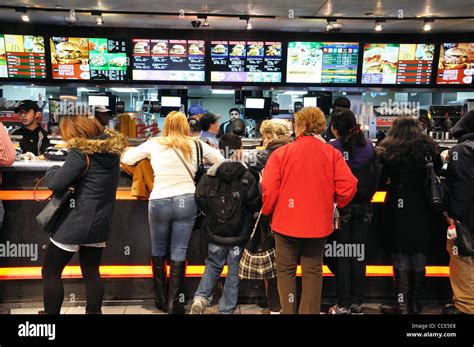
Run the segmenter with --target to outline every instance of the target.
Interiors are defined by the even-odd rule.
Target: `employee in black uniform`
[[[227,121],[221,124],[219,130],[219,134],[218,132],[217,138],[220,138],[225,134],[231,133],[231,122],[236,119],[240,119],[240,112],[238,108],[231,108],[229,111],[229,121]]]
[[[41,115],[40,109],[37,103],[31,100],[24,100],[19,103],[15,109],[15,113],[19,116],[23,125],[21,127],[14,129],[10,132],[10,135],[18,136],[22,136],[20,142],[20,146],[23,153],[30,152],[36,156],[42,155],[50,145],[50,142],[47,136],[47,132],[38,123],[38,119]]]

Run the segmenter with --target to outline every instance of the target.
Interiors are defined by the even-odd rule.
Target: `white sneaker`
[[[203,314],[206,309],[209,305],[209,301],[206,298],[202,297],[195,297],[191,309],[190,314],[196,314],[194,315]]]

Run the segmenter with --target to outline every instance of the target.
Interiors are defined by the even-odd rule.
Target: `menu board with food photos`
[[[46,78],[46,67],[45,46],[44,37],[40,36],[0,34],[0,78],[15,78],[42,79]]]
[[[438,65],[437,82],[439,84],[455,84],[466,85],[473,83],[474,67],[474,43],[443,43],[441,46]]]
[[[334,84],[338,83],[345,84],[355,84],[357,80],[357,75],[359,44],[355,42],[288,42],[288,49],[287,74],[287,82],[292,83],[323,83]]]
[[[212,61],[211,74],[211,82],[270,83],[279,83],[282,79],[282,42],[253,41],[211,41],[211,57]]]
[[[132,79],[138,81],[176,81],[199,82],[205,81],[205,40],[178,40],[156,39],[132,39],[133,55],[133,62]]]
[[[430,84],[433,66],[435,44],[366,44],[364,47],[361,84],[396,84],[400,85],[407,84]]]
[[[50,39],[51,51],[52,75],[53,79],[89,80],[96,81],[122,81],[126,80],[127,68],[127,58],[125,41],[103,38],[85,38],[63,37],[53,37]]]

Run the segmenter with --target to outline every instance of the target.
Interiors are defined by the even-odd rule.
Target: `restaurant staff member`
[[[240,119],[240,112],[238,108],[231,108],[229,111],[229,121],[227,121],[221,124],[219,128],[219,132],[217,136],[219,138],[220,138],[225,134],[231,133],[231,122],[236,119]]]
[[[27,153],[29,152],[37,156],[42,155],[50,145],[50,142],[47,136],[47,132],[37,123],[41,116],[41,112],[37,103],[31,100],[22,100],[17,106],[14,111],[20,118],[22,126],[11,131],[9,135],[18,136],[22,136],[20,143],[20,147],[23,153]]]

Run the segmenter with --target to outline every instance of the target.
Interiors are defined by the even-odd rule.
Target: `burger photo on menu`
[[[228,43],[226,42],[217,42],[213,41],[212,43],[211,54],[213,56],[226,56],[228,52]]]
[[[269,57],[281,57],[282,53],[282,49],[281,44],[280,42],[276,42],[274,43],[266,43],[265,55]]]
[[[397,76],[397,65],[398,61],[399,45],[383,44],[369,44],[364,47],[362,74],[362,83],[371,84],[395,84]]]
[[[77,79],[86,80],[90,79],[89,64],[89,44],[87,38],[54,37],[51,37],[51,59],[53,71],[53,78],[58,79]]]
[[[189,42],[188,40],[189,45],[188,50],[189,55],[200,56],[204,56],[205,52],[204,45],[204,41],[194,41],[190,40]]]
[[[263,57],[264,55],[264,43],[262,42],[248,42],[247,56],[250,57]]]
[[[134,42],[133,50],[133,54],[138,55],[149,55],[150,53],[150,49],[149,42],[147,41],[136,41],[138,42]]]
[[[437,84],[472,84],[474,72],[474,43],[445,43],[441,45],[440,57],[438,67],[438,73]]]
[[[152,40],[151,43],[151,54],[154,55],[167,56],[168,54],[168,42],[165,40]]]
[[[246,43],[244,42],[229,42],[229,51],[230,51],[229,55],[233,57],[245,57],[246,55]]]
[[[187,44],[186,40],[170,40],[169,43],[170,47],[169,52],[170,55],[177,56],[186,56],[187,54]]]

